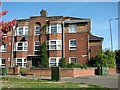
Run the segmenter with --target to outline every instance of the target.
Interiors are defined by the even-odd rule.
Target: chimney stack
[[[47,11],[42,9],[40,12],[41,16],[43,17],[47,17]]]

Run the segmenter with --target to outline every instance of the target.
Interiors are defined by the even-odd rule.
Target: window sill
[[[69,49],[69,51],[77,51],[77,49]]]
[[[35,34],[33,35],[37,35],[37,36],[41,34]]]
[[[22,51],[13,51],[16,52],[26,52],[28,51],[24,51],[20,50]]]
[[[62,50],[57,50],[47,49],[50,51],[60,51]]]
[[[0,51],[2,53],[8,52],[6,51]]]

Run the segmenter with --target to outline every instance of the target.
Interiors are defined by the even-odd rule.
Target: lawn
[[[98,85],[94,85],[82,83],[68,82],[64,82],[60,81],[58,82],[47,80],[34,80],[19,78],[15,78],[3,77],[5,78],[0,78],[0,82],[2,82],[2,88],[48,88],[46,89],[53,88],[57,88],[55,89],[59,88],[63,88],[61,89],[65,88],[63,89],[68,88],[84,88],[86,90],[95,90],[97,89],[102,90],[100,89],[105,90],[109,90],[111,89],[104,88]]]

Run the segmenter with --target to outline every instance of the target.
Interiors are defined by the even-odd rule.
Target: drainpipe
[[[15,31],[17,27],[16,24],[13,28],[12,33],[11,45],[11,49],[10,62],[10,67],[13,67],[13,63],[14,55],[14,41]]]
[[[62,24],[62,58],[66,57],[65,56],[64,53],[65,55],[64,50],[64,22],[63,20],[61,26]]]
[[[89,33],[88,36],[88,61],[90,61],[90,52],[91,54],[90,50],[90,46],[89,42],[90,44],[89,39]]]

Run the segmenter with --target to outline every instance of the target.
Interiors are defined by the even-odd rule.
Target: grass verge
[[[80,89],[84,88],[84,90],[97,90],[95,89],[100,90],[110,90],[110,89],[102,87],[98,85],[87,84],[83,83],[68,82],[64,82],[60,81],[58,82],[47,80],[34,80],[19,78],[15,78],[3,77],[5,78],[0,78],[0,80],[2,83],[2,88],[50,88],[48,89],[53,88],[57,88],[58,89],[63,88],[61,89],[65,88],[64,89],[68,88],[72,89],[71,88],[77,89],[78,88],[82,88]]]

